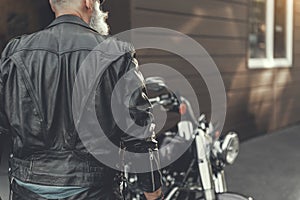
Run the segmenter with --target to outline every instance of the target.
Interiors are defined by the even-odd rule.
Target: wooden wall
[[[19,35],[31,33],[35,31],[39,30],[43,28],[49,24],[53,18],[53,15],[48,4],[48,0],[14,0],[13,2],[9,0],[0,0],[0,12],[1,10],[0,17],[0,52],[7,42],[12,38]]]
[[[295,7],[295,24],[294,63],[293,68],[287,69],[258,69],[260,70],[249,69],[247,65],[248,55],[248,22],[249,0],[156,0],[152,1],[146,0],[132,0],[132,28],[151,26],[158,27],[163,27],[173,29],[189,35],[205,47],[216,63],[222,75],[226,89],[228,101],[227,104],[227,116],[224,131],[233,130],[238,131],[243,140],[267,133],[300,121],[300,106],[299,102],[300,92],[299,88],[300,78],[300,59],[298,58],[300,53],[300,2],[296,0]],[[203,81],[195,76],[195,72],[188,63],[174,55],[159,51],[151,50],[138,51],[138,57],[141,64],[150,63],[162,63],[170,66],[184,74],[195,89],[197,94],[201,111],[210,114],[210,99],[207,90]],[[146,76],[148,72],[146,67],[142,68]],[[170,83],[175,84],[176,80],[168,79]]]
[[[235,130],[239,132],[242,139],[246,139],[270,132],[300,121],[300,107],[299,103],[300,93],[299,87],[300,77],[300,2],[295,0],[294,61],[294,67],[286,69],[264,69],[257,70],[249,69],[247,65],[248,43],[248,18],[249,0],[130,0],[114,1],[106,1],[104,8],[110,12],[109,20],[113,34],[132,28],[151,26],[170,28],[189,35],[205,47],[216,63],[222,75],[227,93],[227,118],[224,131]],[[54,18],[49,8],[48,1],[34,0],[14,0],[13,4],[8,0],[0,0],[0,51],[9,39],[16,35],[33,32],[46,26]],[[150,50],[138,51],[138,57],[141,64],[148,63],[159,63],[167,65],[177,70],[185,76],[196,90],[199,104],[201,111],[210,114],[210,98],[204,81],[196,75],[196,72],[189,63],[175,55],[160,51]],[[169,84],[175,87],[183,86],[178,77],[168,78]],[[148,67],[141,67],[146,75],[155,73],[146,69]],[[188,97],[192,94],[183,90],[182,94]],[[193,106],[196,107],[197,102],[193,102]],[[157,69],[158,73],[162,69]]]
[[[130,0],[114,1],[116,0],[106,0],[103,6],[103,10],[109,12],[109,15],[108,22],[110,26],[110,30],[113,35],[129,29],[130,28],[131,18],[130,8],[131,4]]]

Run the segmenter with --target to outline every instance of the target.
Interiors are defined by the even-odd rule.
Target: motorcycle
[[[239,150],[239,140],[238,135],[234,132],[230,132],[223,137],[214,127],[211,123],[207,122],[206,118],[203,114],[197,119],[194,113],[190,102],[185,98],[172,92],[165,83],[163,79],[159,77],[151,77],[146,80],[146,86],[148,90],[149,101],[152,103],[153,107],[157,106],[167,113],[167,122],[157,135],[160,146],[164,150],[160,152],[160,157],[164,160],[172,159],[167,156],[176,153],[177,149],[182,149],[186,144],[190,144],[184,153],[173,163],[161,169],[163,186],[162,187],[165,196],[164,200],[251,200],[252,198],[235,193],[228,192],[226,182],[224,169],[226,165],[232,165],[238,156]],[[131,165],[126,163],[124,173],[127,188],[125,192],[127,199],[134,200],[139,200],[144,199],[142,191],[139,188],[137,182],[137,175],[125,172],[130,170]]]

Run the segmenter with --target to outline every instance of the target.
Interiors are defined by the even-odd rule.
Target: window
[[[249,68],[260,68],[283,67],[292,67],[293,41],[293,0],[251,0],[251,4],[249,16]]]

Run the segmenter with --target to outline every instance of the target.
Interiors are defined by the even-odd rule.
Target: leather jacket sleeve
[[[151,171],[147,173],[139,173],[138,177],[140,188],[145,192],[153,192],[161,187],[161,175],[159,170],[160,164],[158,153],[157,141],[155,140],[154,123],[154,118],[152,112],[152,106],[149,102],[143,76],[139,70],[138,62],[133,56],[129,56],[125,70],[123,73],[122,90],[123,90],[122,95],[123,100],[122,100],[125,110],[129,111],[131,119],[125,119],[122,121],[126,121],[126,133],[123,133],[121,140],[127,151],[139,153],[149,153],[149,158],[151,169]]]
[[[8,123],[7,118],[5,113],[4,104],[4,79],[2,70],[1,70],[3,66],[2,65],[3,63],[1,59],[0,61],[0,135],[8,133]]]

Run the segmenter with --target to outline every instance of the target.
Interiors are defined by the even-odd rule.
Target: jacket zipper
[[[150,163],[151,171],[152,185],[152,190],[155,191],[155,183],[154,172],[153,163],[154,157],[152,149],[149,148],[149,153]]]

